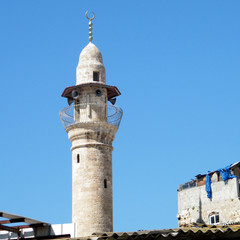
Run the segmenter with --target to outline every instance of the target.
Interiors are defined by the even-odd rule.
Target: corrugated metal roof
[[[87,237],[76,238],[72,238],[72,240],[88,240],[86,239],[93,240],[156,240],[160,239],[169,240],[187,239],[185,240],[197,239],[195,240],[202,239],[206,240],[211,239],[240,239],[240,225],[235,225],[231,226],[221,226],[199,227],[188,227],[172,229],[153,230],[149,231],[125,232],[116,232],[98,233],[94,235]]]

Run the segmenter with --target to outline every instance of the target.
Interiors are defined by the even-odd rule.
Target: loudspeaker
[[[73,90],[71,94],[73,98],[73,99],[77,99],[79,97],[79,93],[78,90]]]
[[[68,102],[69,107],[74,101],[73,99],[68,98],[67,100]]]
[[[113,98],[111,99],[108,100],[113,104],[111,105],[115,105],[116,101],[116,98]]]
[[[102,90],[98,89],[94,92],[97,94],[95,95],[99,97],[102,96]]]

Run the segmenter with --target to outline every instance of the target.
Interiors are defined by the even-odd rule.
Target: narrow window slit
[[[108,180],[104,179],[104,188],[107,188],[107,181]]]
[[[81,155],[77,154],[77,163],[80,163],[80,156]]]

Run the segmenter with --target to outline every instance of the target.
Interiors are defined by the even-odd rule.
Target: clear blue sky
[[[170,228],[177,226],[177,186],[192,179],[195,175],[220,168],[240,160],[240,37],[240,0],[234,0],[151,0],[147,1],[125,0],[118,1],[64,0],[0,0],[0,45],[1,113],[0,117],[1,131],[0,139],[1,175],[2,182],[0,206],[1,210],[53,223],[64,223],[71,222],[71,158],[70,143],[59,118],[59,111],[68,104],[61,96],[64,88],[75,84],[75,71],[81,50],[88,42],[88,22],[84,14],[86,10],[93,10],[96,15],[93,27],[93,42],[102,52],[107,74],[107,83],[118,87],[122,94],[115,104],[123,108],[124,114],[114,145],[113,159],[114,231],[134,231],[138,230]]]

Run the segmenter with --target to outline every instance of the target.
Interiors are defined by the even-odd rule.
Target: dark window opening
[[[93,72],[93,81],[99,81],[99,72]]]
[[[213,215],[210,219],[210,224],[214,224],[214,217]]]
[[[108,180],[104,179],[104,188],[107,188],[107,181]]]
[[[80,156],[81,155],[77,154],[77,163],[80,163]]]

